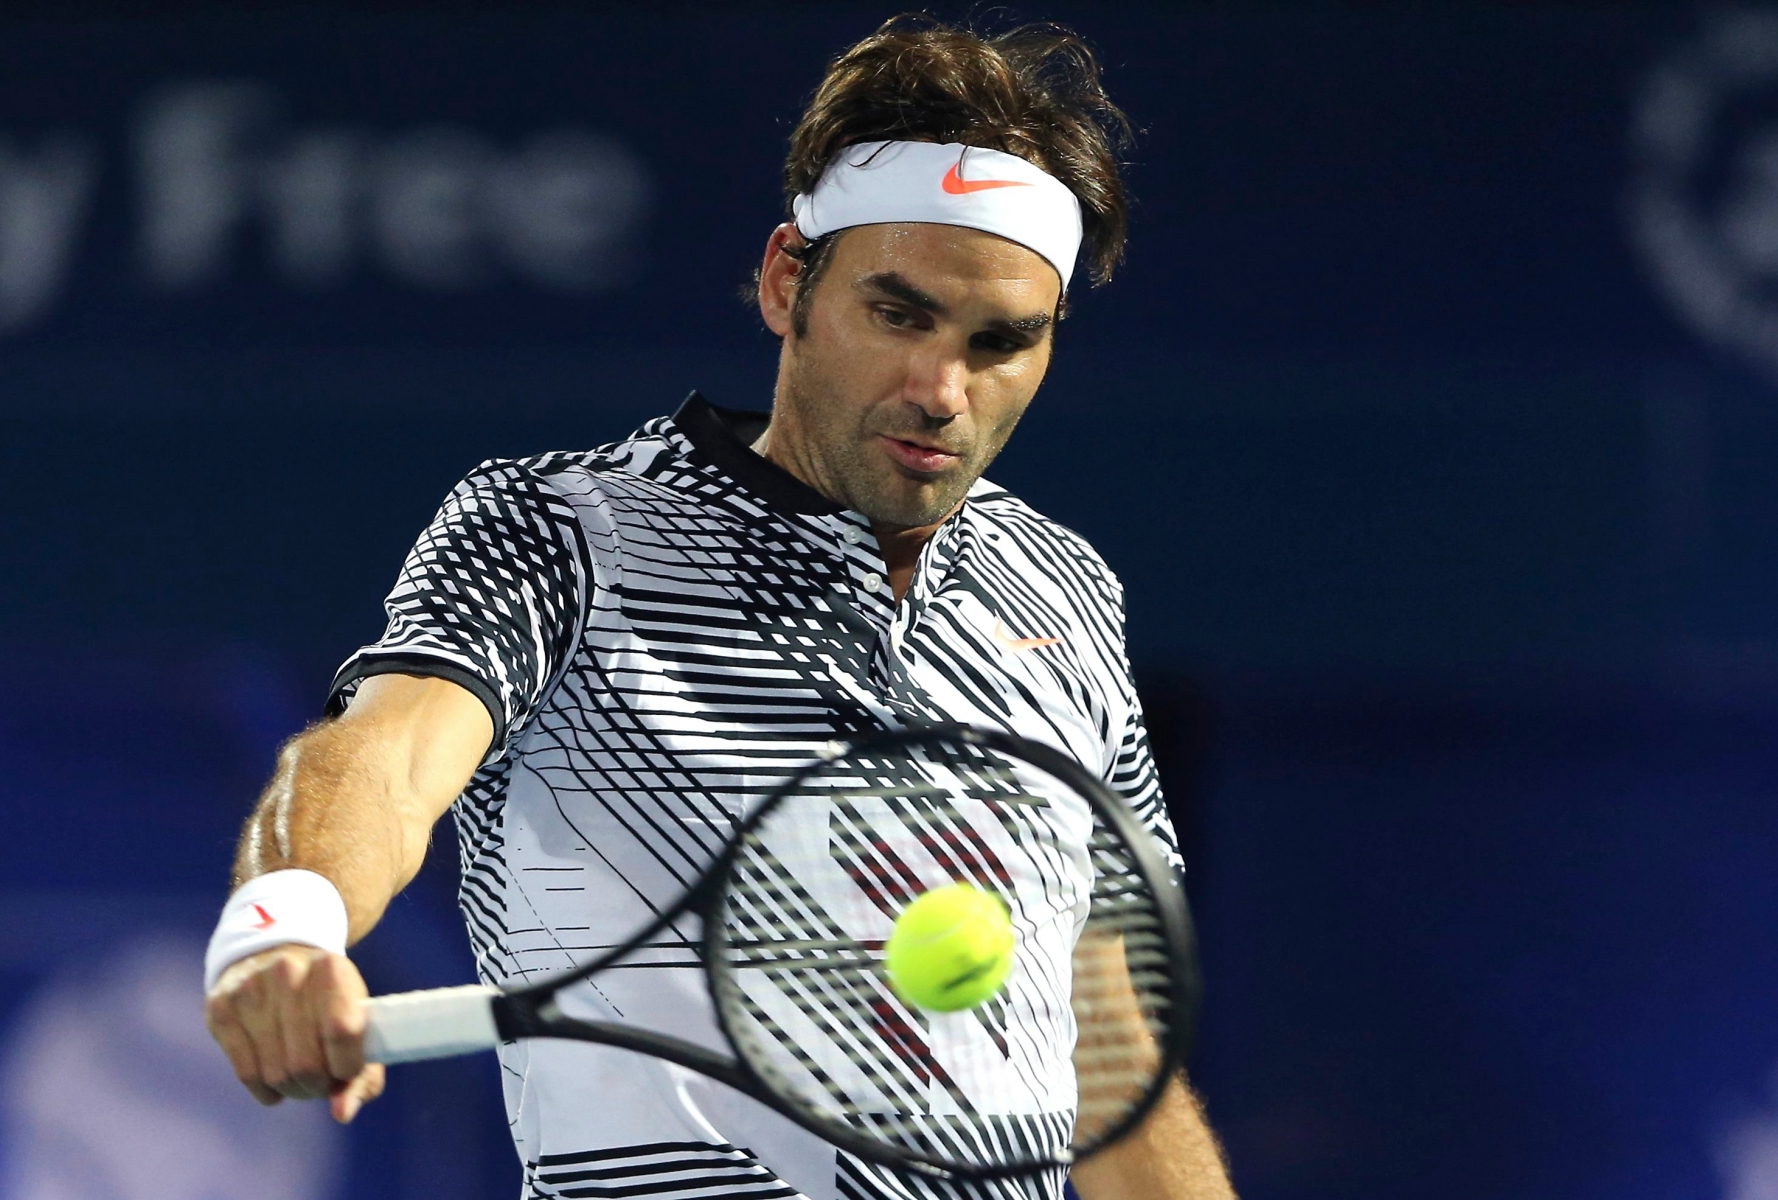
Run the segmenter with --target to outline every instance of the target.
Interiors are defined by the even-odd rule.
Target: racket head
[[[1188,1054],[1200,994],[1191,921],[1175,874],[1123,800],[1064,753],[1012,735],[958,725],[889,731],[838,745],[781,785],[748,817],[718,868],[704,911],[704,959],[718,1018],[742,1068],[781,1111],[862,1159],[893,1166],[973,1179],[1057,1171],[1115,1141],[1146,1117]],[[971,882],[1006,901],[1015,931],[1014,969],[1004,988],[973,1009],[935,1014],[900,997],[883,964],[883,945],[901,908],[926,889],[957,881]]]

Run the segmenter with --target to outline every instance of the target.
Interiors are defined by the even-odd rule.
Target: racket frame
[[[501,1042],[527,1038],[564,1038],[634,1051],[684,1067],[749,1095],[835,1146],[864,1160],[941,1179],[1005,1177],[1064,1167],[1121,1138],[1141,1122],[1158,1102],[1190,1052],[1201,988],[1189,909],[1176,877],[1124,800],[1062,751],[1014,735],[956,723],[888,730],[826,745],[817,757],[782,781],[744,820],[704,876],[633,936],[579,968],[534,984],[496,993],[489,1002]],[[843,757],[947,743],[956,742],[1001,754],[1036,767],[1082,793],[1135,858],[1137,870],[1151,889],[1171,965],[1173,1017],[1158,1044],[1163,1060],[1143,1098],[1080,1154],[1068,1150],[1054,1159],[992,1166],[936,1161],[834,1123],[817,1123],[765,1081],[741,1055],[724,1005],[715,1002],[725,968],[723,931],[715,917],[745,838],[807,780]],[[575,1018],[564,1014],[554,998],[562,989],[599,973],[643,947],[687,914],[700,916],[703,966],[719,1026],[733,1053],[732,1057],[684,1039],[625,1023]]]

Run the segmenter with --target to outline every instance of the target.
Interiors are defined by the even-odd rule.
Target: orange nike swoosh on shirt
[[[998,180],[991,179],[966,181],[961,178],[959,172],[961,160],[948,169],[941,182],[941,188],[948,194],[959,195],[997,188],[1019,186],[1033,186],[1026,181]]]
[[[993,633],[995,640],[1003,647],[1012,652],[1019,652],[1059,644],[1062,639],[1054,637],[1041,637],[1015,638],[1006,630],[1003,621],[997,620]]]

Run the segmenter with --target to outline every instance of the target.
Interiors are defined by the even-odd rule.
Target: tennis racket
[[[628,941],[563,975],[508,991],[475,985],[385,996],[371,1000],[366,1056],[387,1063],[451,1056],[522,1038],[569,1038],[629,1049],[680,1065],[747,1093],[840,1148],[871,1162],[948,1178],[988,1178],[1064,1169],[1129,1132],[1158,1100],[1188,1054],[1199,990],[1189,911],[1173,873],[1124,801],[1064,753],[1008,734],[960,726],[930,726],[830,743],[815,760],[793,772],[755,807],[701,881]],[[902,907],[932,887],[967,881],[1005,900],[1016,932],[1012,974],[999,992],[964,1012],[931,1012],[901,998],[884,966],[884,944]],[[564,989],[622,964],[663,935],[695,939],[729,1054],[628,1023],[571,1018],[557,1002]]]

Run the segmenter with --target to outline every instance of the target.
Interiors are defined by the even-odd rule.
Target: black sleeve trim
[[[326,716],[337,716],[347,708],[347,692],[365,679],[378,675],[395,674],[444,679],[463,687],[481,701],[492,719],[494,730],[488,752],[489,759],[501,752],[506,731],[506,718],[497,690],[478,675],[456,663],[429,655],[400,651],[385,653],[371,651],[356,657],[341,670],[332,683],[325,709]]]

